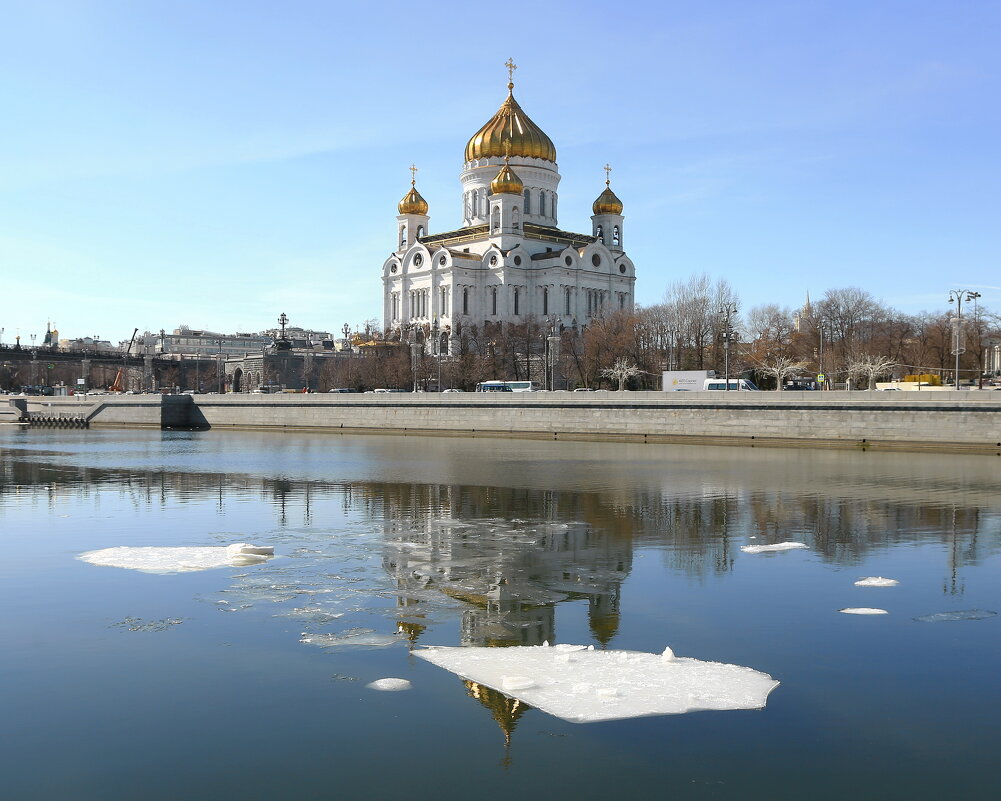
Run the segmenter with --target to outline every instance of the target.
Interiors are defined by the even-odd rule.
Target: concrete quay
[[[965,391],[956,393],[809,392],[755,393],[688,392],[684,393],[637,392],[553,393],[295,395],[103,396],[27,399],[29,413],[82,414],[90,426],[236,429],[524,438],[721,444],[730,445],[860,448],[917,451],[1001,453],[1001,393]]]

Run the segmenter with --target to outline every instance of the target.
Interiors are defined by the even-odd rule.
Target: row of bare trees
[[[487,380],[533,380],[553,388],[659,389],[662,370],[712,370],[752,376],[762,387],[777,388],[793,376],[825,374],[834,385],[851,378],[855,386],[871,386],[881,376],[930,373],[951,378],[954,366],[955,330],[947,311],[904,315],[858,287],[830,289],[820,299],[798,310],[767,303],[745,310],[729,282],[702,273],[668,286],[662,303],[593,321],[589,325],[553,331],[548,321],[530,318],[518,325],[460,326],[442,336],[440,360],[429,328],[372,334],[379,344],[361,349],[357,358],[328,361],[323,370],[320,388],[339,386],[363,389],[381,386],[436,389],[440,362],[441,386],[472,390],[476,383]],[[962,380],[983,375],[985,348],[1001,338],[998,316],[975,303],[966,307],[960,339]]]

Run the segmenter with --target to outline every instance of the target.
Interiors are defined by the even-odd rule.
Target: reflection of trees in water
[[[998,550],[1001,525],[997,484],[979,462],[951,462],[949,469],[937,469],[921,457],[888,463],[829,453],[808,461],[781,453],[752,453],[726,462],[711,449],[684,451],[686,458],[665,465],[653,487],[650,482],[608,479],[607,486],[592,491],[476,486],[436,483],[344,482],[217,472],[87,466],[68,463],[81,456],[54,450],[6,448],[0,466],[0,496],[31,492],[51,506],[63,497],[92,498],[110,488],[136,507],[162,506],[179,499],[213,498],[220,513],[233,496],[257,497],[275,508],[280,525],[286,525],[292,513],[309,527],[313,502],[322,498],[338,498],[346,515],[370,519],[409,520],[422,525],[439,518],[457,521],[487,518],[579,521],[611,542],[650,544],[663,549],[668,566],[692,576],[706,576],[731,571],[742,545],[754,534],[756,543],[803,540],[826,561],[848,565],[862,562],[872,550],[903,543],[935,541],[948,545],[950,572]],[[561,483],[560,475],[553,475],[553,486]]]

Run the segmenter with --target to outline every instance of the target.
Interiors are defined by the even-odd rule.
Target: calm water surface
[[[914,619],[941,612],[1001,610],[1001,464],[996,457],[457,439],[172,432],[72,432],[0,430],[0,724],[4,799],[456,799],[674,797],[689,799],[995,798],[1001,707],[1001,616],[927,622]],[[710,712],[576,726],[520,705],[411,656],[422,645],[519,645],[548,641],[683,655],[750,666],[782,681],[761,711]],[[91,565],[75,558],[84,551],[122,545],[223,545],[236,540],[275,546],[278,557],[264,565],[163,576]],[[796,540],[807,550],[751,555],[740,546]],[[409,679],[411,691],[381,694],[364,686],[383,676]],[[878,575],[900,579],[896,588],[855,588],[857,578]],[[888,609],[879,618],[838,614],[842,607]]]

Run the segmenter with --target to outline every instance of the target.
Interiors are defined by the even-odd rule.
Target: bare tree
[[[640,374],[642,371],[635,365],[629,363],[625,358],[617,358],[612,368],[607,368],[601,371],[602,376],[618,382],[618,391],[624,391],[626,383],[629,379]]]
[[[862,356],[848,364],[847,370],[849,375],[867,378],[867,389],[871,391],[875,388],[876,378],[891,372],[899,366],[897,362],[885,356]]]
[[[785,378],[792,377],[798,375],[802,372],[806,365],[789,357],[779,356],[769,361],[761,363],[757,370],[769,377],[774,377],[776,381],[776,391],[781,391]]]

